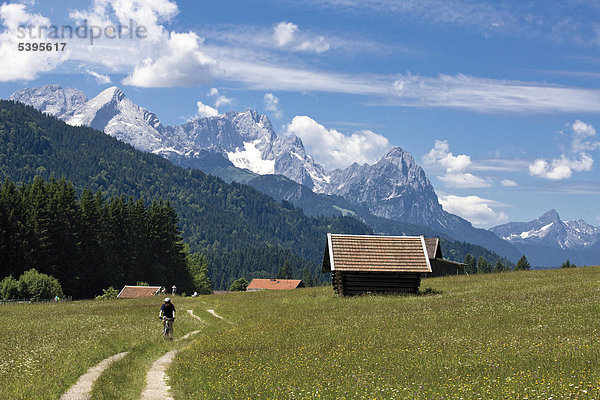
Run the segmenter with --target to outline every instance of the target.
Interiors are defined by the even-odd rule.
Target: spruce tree
[[[530,270],[531,267],[525,255],[523,255],[519,260],[516,265],[515,268],[515,270]]]
[[[465,258],[464,262],[465,266],[465,272],[468,274],[473,274],[477,272],[476,260],[475,259],[470,253],[468,253]]]

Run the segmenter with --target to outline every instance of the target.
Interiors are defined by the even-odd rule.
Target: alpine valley
[[[514,262],[525,252],[533,265],[555,266],[564,260],[562,256],[548,262],[536,248],[548,246],[546,242],[525,243],[514,239],[514,232],[505,229],[509,224],[489,230],[475,228],[466,220],[443,210],[432,185],[421,168],[408,152],[399,147],[389,149],[377,163],[360,165],[355,163],[346,168],[327,171],[306,152],[300,138],[289,135],[278,137],[267,117],[250,110],[194,119],[181,125],[164,126],[156,114],[135,104],[118,87],[110,87],[88,101],[83,92],[72,88],[64,89],[57,85],[46,85],[42,87],[19,90],[11,95],[10,99],[30,105],[43,112],[54,116],[73,126],[88,126],[102,131],[143,151],[157,154],[184,168],[194,168],[219,177],[227,181],[248,184],[279,201],[286,200],[301,208],[309,215],[353,215],[367,224],[376,232],[387,234],[418,234],[433,235],[483,246]],[[582,246],[570,250],[588,250],[589,246]],[[555,251],[564,253],[566,249],[559,246]]]

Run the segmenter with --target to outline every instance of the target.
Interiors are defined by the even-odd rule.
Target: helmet
[[[167,297],[164,299],[165,303],[170,303],[171,299],[168,297]]]

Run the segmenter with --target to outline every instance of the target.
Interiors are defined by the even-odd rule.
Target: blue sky
[[[504,222],[531,220],[554,207],[564,219],[581,219],[600,226],[599,194],[600,110],[600,3],[590,0],[549,2],[434,0],[360,0],[251,1],[87,0],[83,1],[25,1],[0,3],[0,97],[6,98],[16,89],[52,83],[81,88],[90,98],[108,86],[117,85],[135,102],[157,113],[164,124],[177,124],[194,117],[252,108],[268,115],[279,135],[296,134],[302,138],[309,153],[328,168],[343,167],[353,162],[375,162],[391,145],[406,148],[425,169],[445,209],[462,216],[479,226],[488,227]],[[102,36],[91,45],[88,38],[67,40],[66,52],[18,52],[18,43],[40,40],[17,37],[19,26],[83,25],[103,27],[132,24],[145,27],[146,37],[112,39]],[[348,154],[344,159],[329,157],[335,152]]]

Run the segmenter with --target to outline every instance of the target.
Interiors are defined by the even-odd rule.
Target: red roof
[[[299,287],[303,287],[302,280],[280,279],[270,278],[272,279],[253,279],[250,283],[247,288],[248,291],[257,290],[278,290],[295,289]]]
[[[133,286],[125,285],[121,291],[117,296],[117,298],[134,298],[151,297],[155,295],[160,291],[161,287],[159,286]]]

